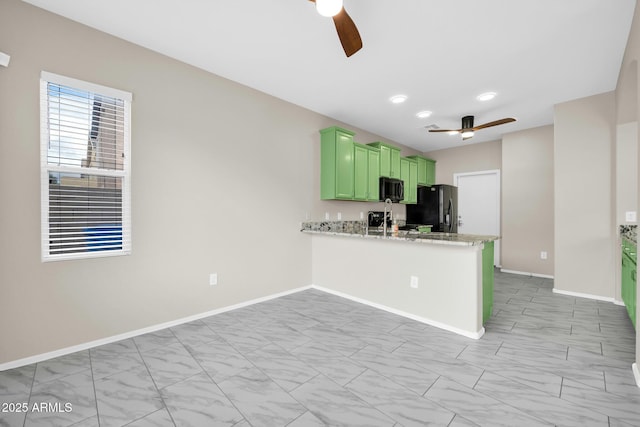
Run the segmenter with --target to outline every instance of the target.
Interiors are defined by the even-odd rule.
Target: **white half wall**
[[[469,337],[479,338],[482,334],[482,246],[457,246],[336,236],[314,235],[309,237],[312,241],[312,280],[314,285],[400,312],[406,313],[427,323],[453,331]],[[411,276],[418,277],[418,288],[412,288],[410,284]]]

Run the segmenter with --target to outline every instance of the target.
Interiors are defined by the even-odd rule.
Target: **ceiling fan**
[[[442,129],[429,129],[429,132],[446,132],[452,134],[460,133],[462,136],[462,140],[470,139],[474,134],[475,131],[482,129],[500,125],[516,121],[516,119],[512,118],[505,118],[486,123],[478,126],[474,126],[474,116],[468,116],[462,117],[461,129],[452,130]]]
[[[322,15],[328,17],[332,17],[336,28],[336,30],[346,56],[349,57],[354,54],[362,48],[362,41],[356,25],[344,9],[342,0],[308,0],[315,3],[317,11]]]

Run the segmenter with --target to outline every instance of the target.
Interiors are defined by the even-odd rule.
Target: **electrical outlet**
[[[0,65],[6,67],[10,66],[9,65],[10,59],[10,55],[6,54],[7,53],[0,52]]]
[[[410,279],[410,287],[416,289],[419,287],[418,283],[419,281],[417,276],[411,276]]]
[[[360,214],[360,220],[364,220],[364,212],[361,211]]]
[[[625,221],[628,222],[636,222],[637,220],[637,218],[636,211],[629,211],[625,212]]]
[[[218,277],[217,273],[211,273],[210,276],[210,281],[209,279],[210,286],[212,286],[217,285],[218,281]]]
[[[337,220],[341,220],[342,219],[342,215],[341,212],[338,212],[337,215]]]
[[[326,221],[330,220],[330,214],[329,212],[325,212],[325,219]]]
[[[541,251],[540,254],[540,259],[545,260],[547,259],[547,252],[545,251]]]

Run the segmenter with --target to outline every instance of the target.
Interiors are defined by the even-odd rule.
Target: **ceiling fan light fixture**
[[[423,110],[425,111],[421,111],[417,113],[416,112],[416,117],[421,119],[430,117],[432,114],[432,112],[427,110]]]
[[[400,104],[406,101],[407,100],[407,96],[402,94],[392,96],[389,100],[394,104]]]
[[[462,138],[465,139],[470,138],[474,136],[474,132],[471,130],[463,130],[461,134]]]
[[[459,131],[455,130],[450,130],[452,131],[448,131],[447,134],[450,135],[455,135],[459,134]]]
[[[477,96],[476,99],[479,101],[488,101],[494,99],[497,94],[494,92],[486,92]]]
[[[325,17],[332,17],[338,14],[341,10],[343,6],[343,0],[315,0],[317,12],[321,15]]]

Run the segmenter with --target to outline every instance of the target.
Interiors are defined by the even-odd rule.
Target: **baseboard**
[[[571,296],[590,299],[607,302],[615,303],[615,299],[612,297],[604,297],[602,296],[583,293],[569,291],[561,290],[554,288],[553,287],[552,292],[554,293]]]
[[[637,386],[640,387],[640,370],[637,362],[632,364],[632,369],[636,383]]]
[[[309,286],[305,286],[254,299],[234,305],[221,308],[163,323],[100,339],[57,350],[20,359],[0,364],[0,372],[58,357],[127,339],[190,322],[214,315],[234,310],[302,291],[312,288]]]
[[[504,273],[508,273],[527,276],[532,277],[537,277],[541,278],[554,279],[554,275],[548,275],[521,271],[505,269],[500,268],[500,271]]]
[[[478,332],[471,332],[457,328],[447,324],[430,319],[414,315],[410,313],[399,310],[344,293],[319,286],[311,285],[311,288],[325,292],[366,305],[382,310],[432,326],[470,338],[478,340],[484,335],[485,331],[483,326]]]

